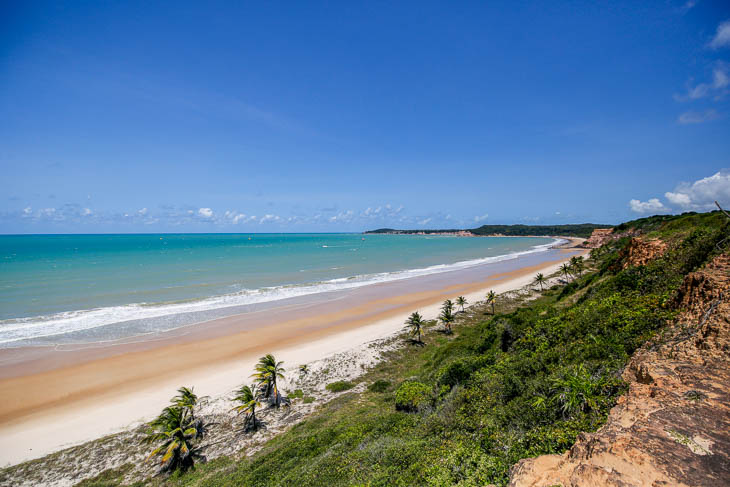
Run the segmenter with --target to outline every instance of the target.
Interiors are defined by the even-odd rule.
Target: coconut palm
[[[459,296],[456,300],[456,304],[461,307],[461,311],[463,314],[464,310],[464,307],[467,303],[467,299],[463,296]]]
[[[194,421],[194,410],[201,400],[194,392],[192,388],[182,387],[178,389],[178,395],[171,398],[171,403],[176,406],[185,409]]]
[[[443,323],[448,334],[452,333],[451,325],[454,321],[454,317],[450,308],[444,307],[441,314],[440,313],[439,318]]]
[[[535,277],[533,282],[539,285],[542,292],[545,283],[547,280],[542,273],[538,273]]]
[[[282,366],[283,362],[277,362],[273,355],[269,354],[261,357],[255,368],[256,372],[252,375],[265,399],[269,399],[273,393],[275,406],[279,408],[280,402],[280,396],[277,385],[277,379],[285,379],[284,374],[285,370]]]
[[[262,406],[257,397],[254,393],[255,387],[254,385],[253,390],[249,385],[244,385],[236,391],[234,401],[242,403],[234,408],[232,408],[240,414],[242,413],[246,415],[244,423],[244,430],[252,429],[256,431],[258,424],[255,414],[256,408]]]
[[[582,256],[575,256],[570,258],[570,266],[579,276],[581,275],[584,268],[584,261]]]
[[[452,300],[448,299],[443,302],[442,307],[442,311],[448,311],[450,315],[452,313],[453,313],[454,304]]]
[[[571,268],[569,264],[567,263],[563,263],[560,269],[563,274],[564,274],[566,281],[567,282],[571,273]]]
[[[422,317],[418,311],[412,313],[406,321],[405,324],[411,328],[412,334],[417,336],[417,341],[422,344],[421,334],[423,323]]]
[[[203,435],[202,421],[193,419],[187,408],[176,406],[167,406],[158,417],[150,423],[145,442],[150,443],[157,443],[158,445],[149,456],[148,459],[159,456],[162,471],[186,470],[194,466],[195,459],[201,457],[200,451],[195,445],[196,440]]]
[[[495,314],[495,310],[496,294],[493,290],[490,290],[486,297],[487,303],[487,304],[491,304],[492,310],[492,314],[494,315]]]

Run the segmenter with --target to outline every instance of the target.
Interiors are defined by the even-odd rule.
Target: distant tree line
[[[465,230],[477,235],[488,235],[499,234],[509,236],[546,235],[554,235],[580,237],[586,238],[590,236],[594,229],[612,228],[612,225],[586,223],[582,224],[546,225],[523,225],[519,224],[511,225],[483,225],[477,228]],[[387,233],[410,234],[423,233],[427,234],[448,233],[455,233],[464,230],[458,229],[425,229],[399,230],[388,228],[383,228],[365,232],[369,234],[382,234]]]

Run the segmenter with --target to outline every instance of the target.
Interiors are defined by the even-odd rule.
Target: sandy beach
[[[60,449],[134,426],[157,414],[180,385],[194,386],[197,393],[213,397],[225,395],[248,379],[259,356],[272,352],[292,372],[298,364],[310,363],[401,331],[405,318],[417,309],[428,319],[435,318],[442,300],[462,295],[470,302],[481,300],[489,289],[501,293],[528,285],[537,272],[553,274],[565,260],[587,250],[562,248],[501,263],[388,283],[377,284],[343,292],[324,293],[315,299],[293,299],[269,309],[227,317],[139,339],[79,346],[7,349],[0,351],[0,392],[6,399],[0,405],[0,464],[7,465],[42,456]],[[584,239],[572,239],[574,244]]]

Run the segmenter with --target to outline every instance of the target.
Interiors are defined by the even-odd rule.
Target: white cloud
[[[484,214],[480,216],[476,216],[474,217],[474,221],[475,223],[480,222],[487,219],[489,215],[485,213],[486,214]]]
[[[29,206],[23,209],[22,217],[28,217],[32,215],[32,207]]]
[[[673,204],[677,205],[687,210],[708,210],[714,208],[714,201],[718,201],[722,204],[730,205],[730,171],[722,170],[711,176],[700,179],[692,183],[680,183],[674,191],[665,193],[665,197]]]
[[[432,218],[426,218],[418,222],[419,225],[425,225],[431,222],[432,220]]]
[[[683,206],[687,206],[691,204],[691,200],[688,194],[681,193],[665,192],[665,196],[669,202],[675,205]]]
[[[276,215],[271,214],[267,214],[260,218],[259,223],[260,224],[262,224],[268,222],[272,222],[279,221],[280,217]]]
[[[89,208],[84,208],[82,211],[82,215],[85,216],[89,216],[93,213],[92,212]]]
[[[688,111],[682,114],[678,117],[677,122],[683,125],[692,124],[697,124],[705,122],[714,120],[719,118],[719,114],[713,109],[709,109],[702,112],[692,111]]]
[[[635,199],[630,200],[629,205],[632,211],[639,213],[659,213],[668,211],[668,208],[664,206],[658,198],[652,198],[645,202]]]
[[[724,47],[730,47],[730,20],[728,20],[723,22],[718,25],[716,33],[709,45],[712,49],[718,49]]]
[[[142,216],[144,216],[148,213],[148,209],[146,207],[141,209],[140,208],[137,213]]]
[[[204,208],[199,208],[198,213],[198,215],[204,218],[210,218],[213,216],[213,212],[211,208],[203,207]]]
[[[245,223],[252,219],[245,214],[235,211],[229,210],[224,213],[224,218],[230,220],[232,224]]]

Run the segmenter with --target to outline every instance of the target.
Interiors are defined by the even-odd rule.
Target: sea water
[[[0,348],[112,340],[158,332],[244,311],[246,306],[470,267],[546,250],[556,240],[548,238],[518,237],[465,237],[430,235],[329,234],[128,234],[122,235],[0,235]]]

